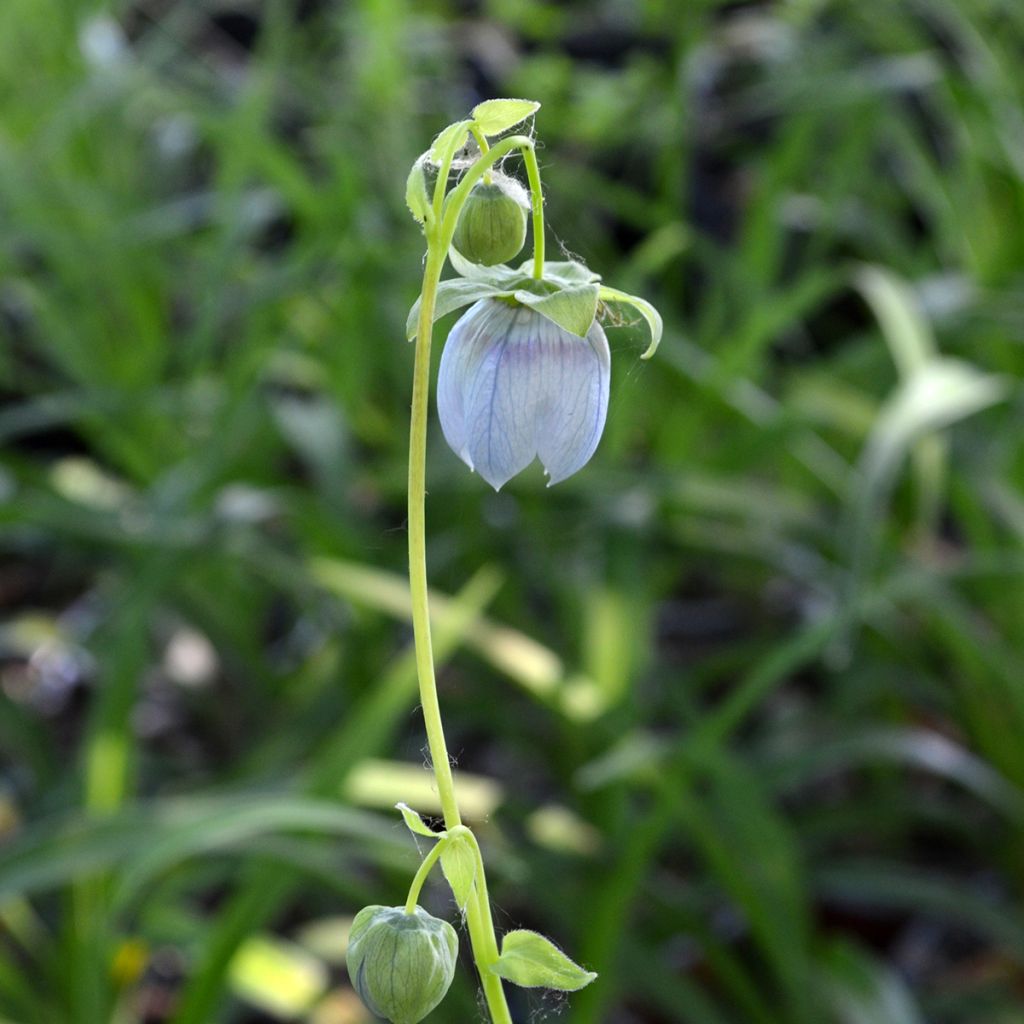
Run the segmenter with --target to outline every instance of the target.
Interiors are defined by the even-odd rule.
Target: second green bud
[[[460,214],[453,239],[453,243],[458,252],[471,262],[488,266],[504,263],[513,258],[521,251],[525,241],[529,200],[528,193],[515,179],[495,173],[491,182],[480,182],[471,191]]]

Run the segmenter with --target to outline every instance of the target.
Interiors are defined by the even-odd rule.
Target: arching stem
[[[425,469],[430,380],[430,360],[436,292],[458,214],[473,184],[502,154],[497,146],[471,168],[453,193],[443,220],[436,218],[427,231],[428,244],[416,338],[413,378],[408,485],[408,532],[412,613],[419,690],[431,759],[446,827],[450,831],[462,826],[440,712],[433,662],[425,542]],[[493,1024],[513,1024],[501,980],[489,970],[498,956],[482,859],[474,836],[473,843],[477,859],[477,878],[466,916],[473,953]],[[425,860],[413,881],[414,887],[425,879],[434,862]],[[441,167],[438,189],[444,189],[451,163],[450,157]],[[435,192],[434,209],[442,208],[443,193]],[[427,858],[440,856],[440,841]],[[415,908],[419,887],[409,894]]]

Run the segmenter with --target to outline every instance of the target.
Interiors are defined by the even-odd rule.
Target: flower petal
[[[475,304],[454,326],[442,355],[438,384],[438,408],[445,437],[452,449],[497,490],[539,455],[553,484],[574,473],[591,458],[603,430],[607,411],[610,375],[610,356],[604,332],[595,321],[584,340],[568,332],[531,308],[486,298]]]
[[[467,446],[465,417],[466,395],[490,345],[504,336],[515,311],[507,304],[482,300],[475,303],[457,322],[450,333],[443,351],[439,371],[437,404],[443,432],[449,445],[471,469],[475,468]]]
[[[543,415],[538,423],[538,455],[549,477],[548,486],[560,482],[579,470],[589,461],[597,447],[606,421],[610,383],[610,352],[604,331],[595,320],[584,341],[552,325],[552,334],[558,336],[545,349],[544,377],[548,394]]]
[[[539,358],[541,317],[525,307],[507,307],[509,319],[506,327],[494,335],[471,374],[472,379],[465,396],[466,443],[474,468],[496,489],[500,489],[510,478],[526,468],[537,455],[538,406],[544,400],[543,360]]]

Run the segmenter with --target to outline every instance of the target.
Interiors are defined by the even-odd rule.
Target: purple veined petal
[[[543,365],[539,358],[538,321],[544,319],[525,306],[510,307],[512,318],[503,331],[492,339],[475,370],[466,392],[466,423],[467,445],[473,464],[482,477],[497,490],[531,463],[537,454],[538,404],[543,401]]]
[[[594,454],[604,429],[608,407],[610,384],[610,351],[603,328],[595,320],[584,342],[552,325],[561,338],[546,351],[546,380],[548,391],[546,414],[538,424],[538,455],[549,477],[548,486],[562,481],[582,468]]]
[[[467,392],[490,345],[502,337],[511,325],[515,310],[507,304],[480,299],[456,323],[449,335],[443,351],[439,369],[437,403],[443,433],[449,446],[471,469],[475,468],[467,443],[465,412]]]
[[[593,454],[603,430],[607,410],[611,360],[603,330],[595,322],[585,340],[568,333],[534,310],[487,298],[475,304],[454,327],[442,355],[438,386],[438,407],[445,438],[458,455],[498,490],[539,455],[553,485],[581,468]]]

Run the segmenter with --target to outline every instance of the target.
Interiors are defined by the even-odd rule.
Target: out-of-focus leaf
[[[806,749],[786,753],[780,760],[781,784],[804,783],[827,772],[887,762],[925,771],[953,781],[1014,819],[1024,820],[1024,793],[996,772],[985,762],[945,736],[922,729],[893,729],[874,730],[857,735],[839,737],[823,742],[819,736]]]
[[[593,717],[593,706],[572,701],[571,684],[578,685],[581,677],[567,676],[563,662],[554,652],[521,632],[486,620],[480,620],[465,638],[465,643],[494,667],[534,695],[551,701],[569,717]],[[320,558],[311,563],[312,572],[321,585],[356,604],[368,606],[402,620],[411,620],[411,602],[407,580],[402,577],[366,566],[338,560]],[[444,595],[431,592],[431,616],[436,628],[442,627],[451,614],[451,599]]]
[[[924,1024],[924,1019],[905,983],[895,972],[858,948],[843,942],[835,942],[826,952],[821,965],[826,997],[841,1024]]]
[[[258,935],[252,937],[240,948],[231,962],[230,975],[232,988],[241,999],[278,1020],[292,1020],[311,1009],[313,1005],[325,992],[328,984],[328,971],[323,962],[300,946],[274,936]]]
[[[97,873],[117,871],[116,901],[132,899],[160,872],[199,854],[242,849],[258,837],[299,831],[346,837],[398,854],[397,840],[382,818],[329,802],[282,794],[241,794],[231,797],[190,797],[131,806],[101,818],[87,819],[73,814],[30,827],[0,850],[0,895],[6,896],[43,891]]]
[[[422,765],[376,759],[368,759],[354,768],[343,785],[343,792],[347,799],[357,805],[389,809],[395,806],[398,798],[402,796],[433,813],[441,813],[441,805],[432,773]],[[469,773],[456,772],[455,776],[460,808],[464,816],[476,820],[484,820],[492,814],[504,799],[504,787],[497,780]]]

